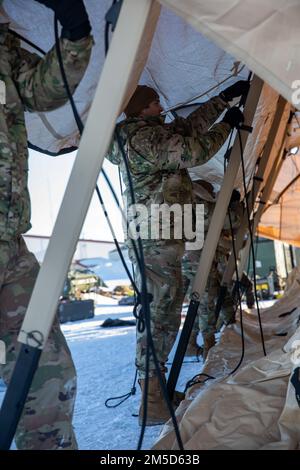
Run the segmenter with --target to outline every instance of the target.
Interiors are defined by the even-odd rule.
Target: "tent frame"
[[[252,214],[258,197],[263,188],[270,173],[272,173],[273,169],[268,163],[274,147],[276,145],[275,138],[281,124],[281,122],[287,103],[285,99],[280,96],[279,97],[274,117],[261,158],[258,165],[257,171],[254,177],[253,185],[250,193],[248,197],[248,202],[250,215]],[[248,214],[245,212],[236,236],[235,245],[236,253],[239,253],[242,248],[245,236],[247,234],[249,227]],[[225,272],[222,279],[221,286],[228,287],[230,286],[235,270],[235,259],[233,251],[229,257]],[[278,154],[274,152],[274,164],[277,160]]]
[[[158,2],[154,0],[124,0],[110,47],[81,140],[78,152],[39,275],[37,279],[18,339],[22,346],[0,413],[0,428],[7,430],[0,435],[0,449],[9,449],[41,354],[52,326],[63,285],[90,202],[113,132],[121,107],[124,102],[138,57],[139,49],[146,33],[147,22],[150,17],[157,21],[159,14]],[[193,285],[193,301],[198,303],[205,289],[210,269],[223,225],[231,194],[240,165],[240,148],[236,139],[230,160],[216,205]],[[262,80],[255,76],[245,107],[245,122],[252,123],[263,85]],[[242,132],[242,144],[244,149],[249,134]],[[105,119],[98,119],[105,109]],[[133,19],[128,29],[128,17]],[[134,79],[139,77],[135,74]]]
[[[236,136],[232,149],[229,162],[213,213],[208,231],[201,254],[200,260],[193,284],[191,300],[184,325],[179,340],[177,348],[171,368],[167,383],[168,393],[171,399],[173,397],[184,356],[188,342],[197,313],[201,298],[205,290],[209,274],[226,216],[228,206],[237,175],[241,165],[241,154],[238,136]],[[254,76],[246,102],[244,111],[245,121],[248,124],[252,124],[261,94],[263,86],[263,82],[259,77]],[[249,135],[248,132],[241,132],[242,146],[244,150]]]
[[[258,208],[254,215],[253,222],[253,233],[255,233],[268,201],[275,183],[281,169],[287,153],[285,149],[285,139],[276,156],[276,160],[274,162],[274,166],[268,177],[260,198],[260,203]],[[243,270],[246,264],[249,254],[251,246],[251,240],[249,236],[241,253],[240,263],[239,270],[239,276],[241,276]]]

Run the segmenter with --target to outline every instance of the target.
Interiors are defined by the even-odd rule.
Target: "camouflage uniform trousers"
[[[143,242],[148,294],[149,292],[154,297],[150,304],[150,315],[151,331],[155,350],[162,372],[168,371],[165,365],[176,338],[181,322],[181,312],[184,294],[183,290],[182,279],[181,264],[184,251],[184,243],[181,241],[171,241],[159,241],[147,243]],[[140,333],[137,327],[136,358],[136,365],[140,379],[145,379],[146,363],[147,335],[146,329]],[[135,278],[138,289],[141,293],[141,277],[132,248],[129,251],[129,256],[135,267]],[[149,365],[149,376],[155,376],[155,366],[151,353]],[[140,305],[137,312],[140,313]]]
[[[72,420],[76,391],[76,373],[69,349],[56,319],[40,359],[39,366],[34,377],[16,433],[15,440],[18,449],[49,450],[62,450],[77,449],[77,444],[72,425]],[[6,344],[6,364],[0,366],[0,375],[6,384],[8,384],[16,362],[21,343],[17,342],[17,337],[21,327],[39,269],[39,265],[33,254],[28,251],[24,241],[21,237],[9,242],[0,241],[0,339]]]
[[[218,320],[216,319],[215,310],[223,273],[225,269],[227,260],[227,255],[221,251],[217,250],[209,275],[205,291],[201,298],[197,316],[194,323],[192,334],[196,336],[200,330],[204,336],[212,334],[221,328],[223,324],[227,325],[233,321],[235,312],[232,298],[229,292],[225,297],[221,311]],[[199,263],[201,254],[201,250],[191,250],[185,252],[183,257],[182,268],[184,289],[184,293],[190,296],[193,282]]]

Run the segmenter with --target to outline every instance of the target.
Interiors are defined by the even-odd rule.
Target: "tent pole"
[[[272,124],[269,132],[264,150],[255,175],[250,195],[248,197],[249,210],[250,214],[253,212],[256,200],[261,190],[265,183],[266,178],[268,178],[268,173],[273,171],[273,169],[268,163],[273,148],[276,135],[281,124],[282,117],[287,103],[285,99],[280,96],[278,100],[277,106]],[[237,255],[242,248],[245,236],[248,230],[248,215],[246,211],[242,218],[242,220],[235,239],[235,248]],[[221,290],[223,286],[227,288],[231,283],[235,270],[235,259],[233,251],[229,257],[225,272],[224,272],[221,284]],[[278,153],[275,153],[274,158],[274,164],[278,157]]]
[[[171,399],[174,393],[186,349],[201,298],[205,290],[208,277],[225,218],[235,180],[240,167],[241,158],[238,138],[237,135],[232,150],[229,163],[225,174],[223,182],[216,204],[205,242],[202,251],[199,265],[194,279],[192,291],[192,299],[189,306],[185,322],[180,337],[178,345],[170,372],[167,384],[168,392]],[[254,76],[244,110],[245,122],[250,125],[252,124],[263,86],[262,80]],[[242,131],[242,144],[244,149],[248,138],[248,133]]]
[[[148,19],[150,24],[155,26],[160,10],[159,4],[153,0],[124,0],[116,27],[87,121],[78,152],[42,266],[40,270],[18,339],[23,344],[0,412],[0,449],[9,449],[43,348],[48,337],[55,315],[59,297],[63,289],[63,285],[96,184],[113,132],[115,125],[133,73],[138,80],[138,71],[142,71],[144,64],[138,58],[139,46],[146,36],[151,45],[149,34],[150,27],[146,29]]]
[[[262,191],[260,199],[260,203],[258,208],[254,216],[253,223],[253,235],[256,232],[259,222],[266,207],[266,205],[271,194],[272,190],[285,158],[284,144],[280,149],[277,155],[276,162],[274,162],[275,166],[270,173],[267,181],[265,186]],[[249,255],[251,244],[251,240],[249,236],[241,253],[239,268],[239,275],[240,277],[246,264]]]

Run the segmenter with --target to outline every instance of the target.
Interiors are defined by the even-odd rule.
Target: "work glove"
[[[233,206],[235,203],[239,203],[241,196],[239,191],[235,189],[233,189],[231,196],[230,203],[229,201],[229,206]]]
[[[239,80],[234,84],[223,90],[219,95],[224,101],[228,102],[232,100],[237,97],[244,95],[248,95],[247,94],[249,90],[250,84],[248,81],[244,80]]]
[[[35,0],[38,2],[53,10],[56,14],[57,18],[63,27],[61,37],[66,38],[72,41],[76,41],[83,38],[88,36],[91,30],[89,19],[84,5],[83,0]]]
[[[234,128],[238,128],[240,124],[244,122],[244,116],[243,114],[238,107],[231,107],[226,113],[222,121],[230,125],[232,129]]]

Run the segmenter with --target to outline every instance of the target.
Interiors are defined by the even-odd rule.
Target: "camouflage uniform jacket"
[[[119,124],[118,129],[126,151],[135,194],[135,202],[146,206],[150,215],[150,205],[155,204],[189,204],[193,202],[192,182],[186,169],[203,164],[209,160],[219,149],[228,137],[230,130],[230,126],[222,122],[213,125],[216,120],[226,107],[226,103],[219,97],[214,97],[203,104],[186,118],[177,118],[170,123],[165,124],[161,117],[153,117],[145,119],[139,118],[129,118]],[[131,204],[128,180],[124,164],[117,140],[113,139],[107,158],[113,163],[120,165],[123,180],[126,188],[124,194],[126,203]]]
[[[8,241],[27,231],[30,227],[30,202],[27,184],[28,160],[27,135],[25,125],[24,110],[42,112],[54,110],[67,102],[67,97],[62,80],[55,49],[54,48],[42,58],[21,48],[19,40],[9,33],[8,24],[0,24],[0,75],[1,85],[5,84],[5,103],[0,105],[0,240]],[[72,42],[66,39],[61,40],[61,47],[64,64],[71,90],[74,91],[82,78],[89,61],[93,38],[89,37],[76,42]]]

